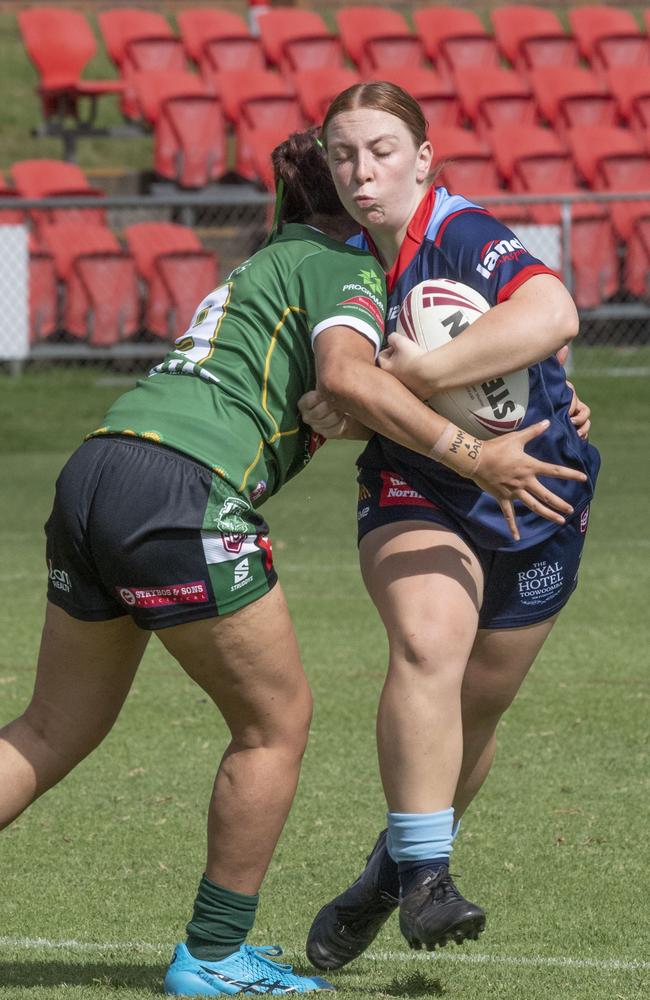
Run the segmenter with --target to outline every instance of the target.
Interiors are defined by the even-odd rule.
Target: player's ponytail
[[[338,217],[346,214],[339,200],[326,159],[314,128],[304,132],[294,133],[274,149],[271,155],[274,171],[277,197],[274,228],[281,228],[283,222],[303,222],[314,216]]]

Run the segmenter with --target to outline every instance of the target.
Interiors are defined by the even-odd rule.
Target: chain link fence
[[[15,371],[42,362],[105,364],[108,368],[143,368],[165,353],[173,339],[183,333],[199,300],[266,240],[272,207],[272,197],[247,185],[219,185],[215,190],[196,193],[122,197],[59,197],[41,200],[0,199],[0,364]],[[476,198],[510,226],[520,242],[557,271],[576,298],[581,318],[581,334],[573,350],[571,365],[576,372],[650,373],[650,194],[584,194],[568,196],[499,196]],[[515,244],[504,251],[516,253],[519,247]]]

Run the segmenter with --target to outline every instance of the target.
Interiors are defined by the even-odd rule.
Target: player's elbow
[[[579,315],[575,304],[571,296],[567,293],[558,304],[556,308],[555,324],[554,325],[558,335],[558,339],[560,346],[568,344],[578,335],[579,329]]]
[[[354,363],[329,363],[318,367],[318,386],[321,393],[334,408],[346,413],[350,403],[358,397],[359,378]]]

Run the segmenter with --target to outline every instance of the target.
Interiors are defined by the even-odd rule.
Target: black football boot
[[[363,871],[354,883],[321,909],[315,918],[309,932],[306,947],[307,958],[317,969],[331,970],[340,968],[359,956],[372,942],[385,922],[398,905],[398,899],[380,888],[379,881],[380,872],[387,855],[386,840],[387,830],[380,834]]]

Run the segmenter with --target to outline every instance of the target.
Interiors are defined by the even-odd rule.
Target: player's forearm
[[[421,381],[421,395],[425,398],[432,393],[480,382],[526,368],[552,355],[561,347],[571,341],[578,331],[578,319],[574,304],[565,289],[557,279],[544,275],[531,279],[530,285],[537,282],[536,288],[527,289],[528,282],[507,301],[491,309],[450,342],[423,356],[418,374]]]
[[[345,365],[328,368],[319,374],[319,388],[335,408],[349,414],[361,425],[385,436],[411,450],[429,456],[449,422],[419,401],[409,390],[390,375],[368,362],[350,358]]]
[[[351,440],[366,441],[370,439],[374,433],[373,430],[354,417],[350,414],[346,413],[344,419],[344,427],[340,437],[342,439]]]

